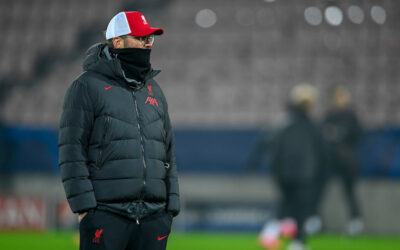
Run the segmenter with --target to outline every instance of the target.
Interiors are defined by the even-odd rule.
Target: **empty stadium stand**
[[[3,89],[1,113],[4,120],[9,123],[39,125],[55,127],[58,121],[63,96],[68,86],[79,73],[84,50],[93,42],[102,40],[101,35],[111,17],[130,3],[129,8],[143,10],[153,26],[162,26],[167,33],[156,40],[152,54],[153,67],[164,71],[157,77],[167,96],[173,122],[178,127],[257,127],[278,122],[284,115],[283,106],[290,88],[296,84],[306,82],[313,84],[319,88],[320,96],[315,115],[319,116],[329,107],[329,90],[335,85],[340,84],[348,86],[353,94],[354,105],[364,122],[371,127],[399,124],[400,120],[400,110],[396,108],[398,101],[400,72],[396,69],[400,66],[399,2],[393,0],[343,1],[319,1],[315,0],[299,1],[280,0],[270,1],[245,1],[201,0],[149,1],[155,8],[147,6],[145,1],[66,0],[10,1],[1,0],[0,4],[3,44],[0,48],[0,79],[7,84]],[[333,5],[342,9],[343,17],[340,25],[332,27],[324,17],[319,25],[310,25],[305,19],[304,14],[307,7],[317,7],[323,15],[326,8]],[[210,8],[216,15],[216,23],[207,29],[196,24],[195,19],[198,11]],[[354,5],[359,6],[365,15],[361,24],[351,22],[348,15],[348,8]],[[385,23],[377,24],[371,16],[373,6],[380,6],[386,11]]]

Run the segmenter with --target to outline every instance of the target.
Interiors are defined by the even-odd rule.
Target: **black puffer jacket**
[[[288,105],[289,117],[287,123],[272,136],[271,143],[270,157],[272,168],[272,172],[278,181],[289,182],[298,182],[302,183],[316,181],[321,174],[325,165],[325,149],[322,137],[318,128],[314,124],[305,112],[299,107]]]
[[[159,86],[152,78],[160,72],[151,70],[148,74],[143,84],[125,78],[118,59],[111,58],[105,45],[98,44],[91,47],[88,51],[84,66],[85,72],[76,79],[66,93],[60,124],[59,137],[59,164],[63,183],[68,201],[73,212],[81,212],[97,207],[98,203],[118,203],[131,202],[166,203],[166,209],[174,215],[178,214],[180,208],[177,172],[174,153],[172,132],[166,100]]]

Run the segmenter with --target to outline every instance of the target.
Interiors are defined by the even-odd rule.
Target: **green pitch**
[[[214,233],[174,233],[170,235],[168,243],[168,250],[262,250],[263,248],[258,245],[256,234]],[[78,250],[78,239],[77,234],[69,232],[45,233],[19,233],[15,232],[11,233],[0,232],[0,250]],[[394,237],[363,236],[351,238],[334,235],[323,235],[310,238],[309,245],[312,250],[378,250],[393,250],[400,249],[400,237]]]

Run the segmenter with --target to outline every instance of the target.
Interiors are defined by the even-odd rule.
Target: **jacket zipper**
[[[136,220],[136,224],[139,225],[140,223],[139,218],[140,210],[142,209],[143,203],[144,203],[142,199],[140,199],[138,204],[136,214],[137,212]]]
[[[98,170],[99,168],[100,170],[102,159],[102,155],[104,150],[105,144],[105,139],[108,129],[108,127],[110,119],[109,115],[106,115],[106,118],[105,125],[102,137],[101,144],[100,144],[101,146],[97,162],[96,166]]]
[[[147,168],[144,156],[144,144],[141,127],[139,121],[139,113],[138,106],[135,94],[135,91],[132,91],[132,95],[134,100],[135,105],[135,109],[137,118],[137,125],[139,133],[140,139],[140,143],[142,154],[142,159],[144,168],[143,177],[143,185],[140,196],[139,202],[142,203],[143,201],[144,193],[146,184]],[[136,223],[139,224],[139,220],[137,215]]]

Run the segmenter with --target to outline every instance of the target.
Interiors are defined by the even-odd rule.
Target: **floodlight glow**
[[[328,23],[334,26],[337,26],[341,24],[343,20],[343,14],[340,8],[339,8],[335,6],[331,6],[325,9],[325,18]]]
[[[217,20],[217,16],[215,12],[209,9],[204,9],[202,10],[201,10],[197,13],[195,18],[196,24],[203,28],[209,28],[213,26],[216,22]]]
[[[384,24],[386,20],[386,12],[384,8],[380,6],[373,6],[371,9],[371,16],[374,21],[379,24]]]
[[[362,9],[358,6],[352,5],[354,6],[350,6],[347,11],[348,16],[351,21],[356,24],[361,24],[363,22],[364,18],[364,13]]]
[[[321,24],[322,20],[322,13],[319,8],[315,7],[309,7],[305,9],[304,14],[305,19],[310,25],[314,25],[315,26]]]

